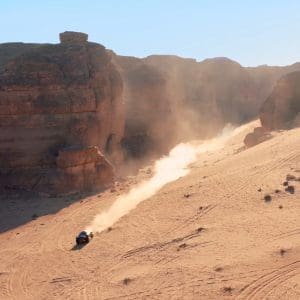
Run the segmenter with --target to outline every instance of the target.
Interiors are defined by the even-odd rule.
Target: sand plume
[[[204,142],[196,141],[185,143],[181,143],[174,147],[167,156],[164,156],[155,162],[153,169],[154,170],[153,175],[150,179],[142,182],[125,194],[119,196],[108,210],[102,212],[95,217],[92,223],[88,226],[87,231],[100,232],[111,226],[123,216],[127,214],[140,203],[154,195],[161,188],[168,183],[176,180],[181,177],[186,176],[190,171],[189,165],[195,161],[196,161],[198,155],[208,151],[214,151],[220,149],[228,139],[241,130],[241,127],[233,130],[232,126],[228,125],[223,129],[221,134],[215,138]]]

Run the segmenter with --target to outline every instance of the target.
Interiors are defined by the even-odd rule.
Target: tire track
[[[189,225],[193,224],[199,219],[203,217],[217,207],[217,204],[213,204],[213,205],[204,206],[202,210],[200,212],[199,210],[193,215],[181,221],[179,225],[174,227],[174,225],[169,231],[168,230],[166,234],[171,234],[172,232],[176,232],[181,230],[185,228]]]
[[[133,255],[148,251],[149,250],[156,249],[158,250],[173,244],[177,244],[183,242],[199,237],[201,234],[201,230],[200,232],[196,231],[187,235],[164,242],[156,243],[149,245],[133,249],[126,252],[122,257],[125,258],[131,257]],[[204,242],[198,244],[200,245],[210,244],[213,242],[209,241]]]
[[[273,290],[275,286],[278,287],[282,283],[299,274],[300,274],[300,261],[296,261],[292,263],[284,266],[283,266],[278,269],[264,275],[253,281],[244,287],[240,292],[236,299],[248,299],[246,300],[255,299],[262,299],[266,294],[270,294]]]
[[[297,228],[292,230],[276,235],[269,239],[270,240],[277,240],[288,237],[300,234],[300,228]]]
[[[241,279],[252,278],[257,277],[258,272],[254,270],[254,271],[235,273],[226,275],[218,274],[214,272],[204,271],[198,273],[198,279],[196,274],[192,273],[185,276],[184,282],[180,280],[181,276],[178,278],[168,278],[168,276],[161,276],[161,274],[155,274],[157,275],[148,279],[150,283],[147,285],[147,289],[142,290],[134,293],[122,294],[105,298],[105,300],[126,299],[131,300],[138,299],[142,299],[155,298],[158,294],[161,300],[162,296],[170,300],[172,295],[178,296],[179,291],[185,290],[185,295],[190,294],[201,292],[208,285],[214,285],[221,284],[228,281],[236,280],[240,281]],[[157,281],[158,279],[161,283],[160,288],[151,288],[151,283]],[[268,271],[271,269],[265,269],[261,271]],[[184,299],[179,297],[178,299]]]

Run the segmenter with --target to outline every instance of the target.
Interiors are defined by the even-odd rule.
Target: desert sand
[[[244,130],[226,143],[222,149],[201,154],[196,162],[191,165],[191,171],[188,175],[166,185],[150,198],[144,201],[117,222],[108,230],[96,234],[92,241],[80,249],[74,246],[75,236],[89,224],[97,214],[109,207],[119,195],[125,193],[143,179],[152,177],[146,167],[136,176],[129,177],[116,184],[115,190],[108,190],[98,195],[87,197],[77,201],[70,198],[20,199],[2,200],[0,215],[0,299],[201,299],[300,299],[300,182],[292,180],[288,183],[296,188],[294,194],[285,191],[283,184],[288,174],[300,177],[300,129],[276,132],[273,138],[249,149],[243,149],[243,138],[259,123],[255,121],[245,126]],[[270,202],[263,199],[267,195],[271,196]]]

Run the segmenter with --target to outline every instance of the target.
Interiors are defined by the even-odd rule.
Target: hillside
[[[116,184],[115,190],[108,190],[101,194],[74,203],[71,198],[51,199],[3,200],[0,212],[0,228],[4,228],[0,236],[0,243],[6,247],[0,247],[0,299],[195,299],[282,299],[298,299],[300,294],[300,225],[299,216],[300,210],[299,181],[289,181],[295,188],[294,194],[285,191],[283,184],[288,174],[300,177],[300,129],[277,132],[272,139],[246,150],[242,148],[244,136],[259,124],[254,122],[243,127],[242,131],[224,145],[221,150],[201,154],[197,162],[192,165],[190,174],[166,185],[154,196],[141,203],[138,207],[122,218],[109,230],[96,234],[91,243],[79,250],[74,247],[74,236],[89,224],[97,213],[109,207],[120,194],[125,193],[138,182],[151,176],[151,172],[144,168],[138,175]],[[271,195],[271,201],[264,201],[265,194]],[[22,211],[23,220],[17,219]],[[29,220],[34,213],[41,217],[33,216],[34,220]]]

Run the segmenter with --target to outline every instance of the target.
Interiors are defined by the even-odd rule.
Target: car
[[[92,232],[88,233],[85,231],[81,231],[83,232],[80,232],[76,238],[76,244],[79,245],[90,243],[88,242],[93,238],[93,234]]]

